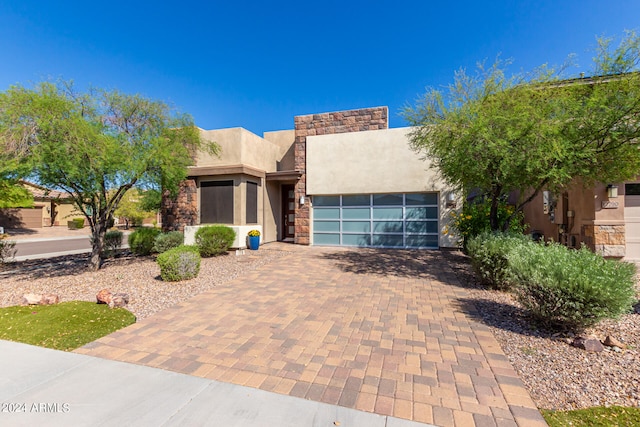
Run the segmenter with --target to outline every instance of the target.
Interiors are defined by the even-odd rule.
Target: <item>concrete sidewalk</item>
[[[36,425],[59,426],[206,426],[277,426],[281,427],[328,426],[415,427],[424,424],[269,392],[252,388],[131,364],[0,340],[0,426],[31,426]]]

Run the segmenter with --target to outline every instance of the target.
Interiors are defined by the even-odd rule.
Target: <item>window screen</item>
[[[253,182],[247,182],[246,207],[246,224],[256,224],[258,221],[258,184]]]
[[[234,191],[234,184],[233,180],[226,180],[224,181],[207,181],[201,183],[201,224],[212,223],[233,224],[234,219],[233,214],[234,199],[233,195]]]

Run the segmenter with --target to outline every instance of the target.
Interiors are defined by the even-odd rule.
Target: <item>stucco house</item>
[[[437,176],[426,161],[410,149],[408,142],[409,128],[388,128],[388,107],[377,107],[299,116],[294,117],[294,129],[266,133],[261,137],[241,128],[202,131],[202,138],[217,142],[222,149],[219,157],[198,153],[187,180],[183,182],[177,198],[163,198],[162,221],[165,229],[184,230],[187,242],[191,239],[196,227],[207,224],[225,224],[235,228],[238,236],[234,246],[243,247],[248,230],[259,229],[262,233],[262,242],[282,241],[305,245],[363,246],[401,248],[429,248],[454,247],[457,242],[442,232],[455,206],[455,195]]]
[[[27,181],[21,181],[21,185],[25,187],[32,195],[34,200],[33,206],[0,209],[0,226],[7,228],[39,228],[66,224],[68,220],[75,218],[85,218],[73,205],[69,194],[58,190],[51,190],[37,184]]]
[[[640,177],[635,181],[606,184],[602,183],[593,187],[585,188],[577,183],[559,195],[541,192],[525,209],[525,221],[534,233],[538,233],[546,239],[559,242],[570,247],[579,248],[582,244],[607,257],[618,258],[633,261],[640,261]]]

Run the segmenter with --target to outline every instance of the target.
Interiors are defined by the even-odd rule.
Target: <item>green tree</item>
[[[560,80],[558,71],[543,66],[529,75],[506,76],[506,63],[499,61],[487,69],[481,65],[472,77],[463,70],[456,73],[452,84],[445,90],[429,89],[416,105],[405,107],[403,114],[407,121],[415,127],[410,136],[411,147],[429,158],[445,180],[467,196],[472,191],[479,191],[490,203],[490,223],[493,230],[508,230],[510,221],[543,189],[557,191],[579,181],[586,186],[597,182],[618,182],[633,178],[640,172],[640,152],[636,143],[640,134],[640,74],[636,71],[640,58],[640,38],[630,31],[618,46],[613,48],[611,39],[599,39],[597,54],[593,64],[592,77]],[[500,221],[498,217],[498,204],[515,190],[520,196],[512,215]]]
[[[180,181],[186,176],[186,168],[191,164],[195,150],[202,148],[216,154],[219,148],[216,144],[203,142],[190,116],[177,114],[162,102],[150,100],[139,95],[127,95],[116,91],[94,90],[79,94],[70,83],[41,83],[31,90],[16,85],[3,94],[0,116],[20,117],[3,128],[0,139],[8,140],[21,138],[28,141],[33,174],[41,184],[69,192],[77,209],[83,213],[92,231],[92,250],[89,267],[96,270],[101,266],[105,235],[109,221],[127,191],[135,186],[146,188],[152,186],[176,192]]]
[[[0,114],[0,134],[6,134],[7,138],[0,138],[0,208],[25,207],[33,205],[33,198],[31,193],[18,181],[29,174],[29,158],[28,153],[33,141],[26,137],[21,133],[10,132],[21,122],[22,118],[9,104],[5,94],[0,93],[0,112],[9,109],[8,114]],[[15,104],[19,105],[25,102],[23,98],[19,97],[11,101]]]
[[[126,222],[125,227],[127,230],[130,225],[140,225],[144,219],[150,217],[155,216],[156,212],[149,210],[145,210],[145,207],[143,203],[144,199],[144,192],[137,188],[132,188],[125,193],[114,213],[115,216],[120,217],[124,217]]]

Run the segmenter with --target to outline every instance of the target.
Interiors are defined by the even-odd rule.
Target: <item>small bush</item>
[[[7,235],[5,234],[0,234],[0,264],[8,263],[8,262],[12,261],[15,256],[17,249],[15,249],[16,243],[12,241],[6,241]]]
[[[221,225],[214,225],[200,228],[196,231],[195,238],[196,244],[202,257],[209,257],[219,255],[225,253],[230,247],[232,245],[235,238],[235,231],[229,227]]]
[[[466,252],[468,243],[470,239],[481,234],[481,233],[491,231],[490,220],[490,212],[491,206],[488,200],[475,200],[470,202],[465,202],[460,212],[451,211],[451,220],[450,225],[451,231],[461,239],[462,248]],[[508,204],[504,201],[500,201],[498,205],[497,218],[500,225],[504,224],[514,211],[514,207]],[[509,227],[507,231],[514,234],[523,232],[525,228],[524,219],[524,213],[518,212],[510,222]]]
[[[171,232],[159,234],[155,239],[153,251],[160,254],[165,252],[170,249],[172,249],[181,245],[184,243],[184,236],[182,232],[176,231],[169,231]]]
[[[154,246],[155,239],[161,232],[159,229],[155,228],[142,227],[137,229],[129,235],[128,240],[129,245],[132,252],[137,255],[148,255],[152,253]]]
[[[84,227],[85,219],[83,218],[75,218],[71,221],[73,221],[75,228],[80,229]]]
[[[634,301],[635,266],[629,263],[612,260],[607,260],[585,248],[578,250],[570,250],[560,244],[553,244],[546,246],[533,244],[520,246],[514,249],[509,258],[512,271],[517,282],[516,295],[521,304],[544,326],[554,329],[561,329],[579,332],[605,318],[616,318],[629,311]]]
[[[113,256],[118,249],[122,246],[123,234],[120,230],[111,230],[106,232],[104,239],[104,243],[105,253],[106,256]]]
[[[172,281],[172,282],[190,279],[196,277],[199,272],[201,259],[198,248],[194,246],[187,246],[183,245],[166,251],[158,256],[157,261],[161,271],[161,276],[164,281]]]
[[[467,245],[467,251],[471,259],[472,266],[480,283],[493,289],[504,290],[508,290],[512,288],[514,282],[509,265],[509,255],[512,250],[519,246],[533,243],[529,237],[521,234],[507,233],[498,233],[484,232],[479,235],[470,239]]]

